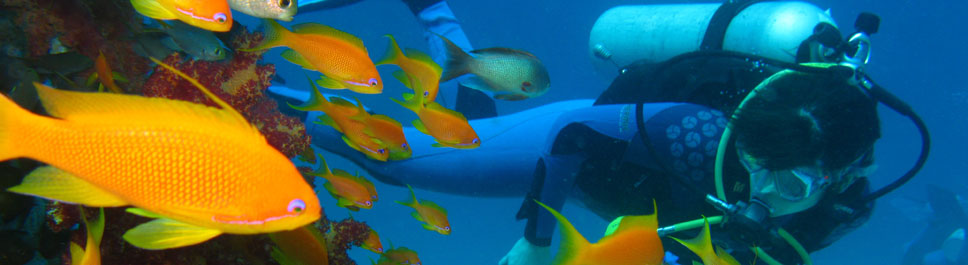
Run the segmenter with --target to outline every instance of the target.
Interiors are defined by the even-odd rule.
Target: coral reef
[[[256,64],[263,52],[236,52],[231,59],[222,61],[204,61],[186,60],[176,53],[168,57],[162,61],[193,77],[241,113],[266,136],[267,141],[288,157],[294,157],[309,147],[310,139],[305,133],[305,125],[298,118],[286,116],[279,112],[276,102],[267,96],[265,92],[275,72],[274,66],[269,64]],[[159,68],[149,77],[143,89],[144,96],[160,97],[190,101],[215,106],[213,102],[187,81],[168,71]],[[230,47],[235,49],[254,46],[261,40],[261,34],[255,34],[242,30],[233,35]]]
[[[74,50],[92,59],[97,57],[100,51],[104,51],[110,66],[129,79],[130,83],[126,87],[133,89],[140,88],[144,81],[141,77],[149,70],[147,60],[137,55],[132,48],[131,37],[135,31],[141,31],[141,16],[135,13],[129,1],[89,0],[8,0],[1,3],[0,8],[9,12],[11,20],[24,32],[21,33],[3,32],[4,43],[16,43],[24,46],[15,48],[22,51],[21,57],[35,57],[58,52],[58,45],[63,51]],[[84,78],[94,70],[92,69],[69,77],[76,84],[83,84]],[[26,41],[7,42],[12,38],[26,38]]]
[[[353,246],[360,247],[369,235],[371,229],[366,223],[357,221],[351,217],[338,222],[329,222],[329,226],[330,230],[326,232],[325,236],[327,243],[327,247],[329,251],[329,264],[334,265],[355,265],[356,263],[348,257],[347,250]]]

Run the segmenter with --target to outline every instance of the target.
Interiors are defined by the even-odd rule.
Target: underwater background
[[[925,166],[911,182],[878,200],[869,222],[832,245],[811,255],[815,264],[899,264],[906,246],[928,223],[931,213],[926,204],[926,185],[932,184],[946,188],[968,200],[968,143],[965,136],[968,131],[968,64],[968,31],[964,17],[968,12],[968,1],[902,1],[806,1],[826,10],[828,8],[843,33],[853,32],[853,21],[859,12],[873,12],[881,17],[880,31],[872,37],[873,50],[868,72],[874,80],[911,105],[924,120],[930,130],[933,142],[931,154]],[[597,97],[611,83],[611,77],[595,72],[587,46],[589,33],[595,20],[607,9],[620,5],[680,3],[711,3],[707,1],[664,1],[490,0],[486,1],[450,0],[449,4],[474,47],[509,47],[529,51],[542,60],[551,77],[551,90],[543,96],[523,101],[498,101],[498,114],[504,115],[557,101]],[[524,222],[514,220],[523,198],[485,198],[453,195],[417,189],[418,197],[434,201],[448,209],[453,233],[446,236],[424,230],[410,215],[411,209],[391,202],[408,200],[407,188],[374,181],[382,199],[373,209],[352,213],[353,217],[368,224],[379,233],[385,246],[405,246],[418,252],[424,264],[472,265],[497,263],[523,234]],[[301,13],[291,22],[282,24],[287,27],[297,23],[318,22],[355,35],[362,39],[374,60],[380,56],[387,46],[386,34],[393,34],[401,46],[427,51],[421,27],[400,0],[365,0],[345,7]],[[876,172],[871,179],[874,190],[892,182],[912,166],[920,149],[919,133],[907,119],[881,105],[882,137],[875,146]],[[388,81],[382,95],[363,95],[331,90],[325,93],[360,97],[373,111],[404,121],[413,120],[415,115],[387,99],[409,91],[398,82]],[[562,212],[587,238],[598,239],[608,223],[577,204],[567,203]],[[275,64],[276,74],[288,81],[286,86],[307,91],[310,87],[303,81],[308,71],[283,60],[279,55],[282,49],[272,49],[264,55],[263,62]],[[349,211],[339,207],[321,190],[320,197],[327,219],[340,220],[349,216]],[[367,174],[353,164],[332,154],[324,154],[331,167]],[[379,255],[360,248],[352,248],[348,253],[358,264],[368,264]],[[258,30],[261,20],[236,12],[234,18],[250,30]],[[392,80],[391,67],[380,66],[382,80]],[[444,102],[451,105],[455,91],[441,91]],[[557,233],[551,249],[557,248]],[[660,209],[660,213],[676,209]]]
[[[930,130],[933,144],[928,162],[913,180],[877,201],[873,214],[867,223],[830,246],[811,255],[815,264],[899,264],[907,243],[913,240],[926,225],[930,214],[926,202],[926,184],[940,185],[968,199],[968,109],[968,24],[960,17],[968,11],[968,1],[871,1],[806,1],[830,12],[843,34],[853,32],[853,22],[859,12],[873,12],[881,17],[880,31],[872,36],[873,51],[868,71],[874,80],[911,105],[924,120]],[[610,1],[504,0],[482,1],[450,0],[449,4],[474,47],[510,47],[530,51],[544,62],[553,82],[548,93],[540,97],[518,102],[498,101],[498,112],[502,115],[561,100],[597,97],[610,83],[610,79],[595,72],[588,49],[589,33],[596,19],[607,9],[619,5],[678,3],[711,3],[707,1]],[[447,237],[418,228],[408,215],[409,209],[381,201],[371,211],[362,211],[353,215],[373,226],[384,240],[416,250],[425,264],[496,264],[522,235],[525,222],[513,220],[522,198],[473,198],[418,190],[423,199],[433,200],[448,209],[454,232]],[[294,23],[311,21],[326,24],[355,34],[362,39],[373,57],[385,50],[387,42],[383,34],[393,34],[401,46],[427,50],[420,27],[404,4],[395,0],[367,0],[347,7],[299,14]],[[873,190],[895,180],[912,166],[920,149],[920,136],[910,121],[882,105],[879,109],[883,135],[875,146],[876,172],[871,178]],[[599,238],[610,220],[604,220],[570,201],[562,212],[588,239]],[[411,114],[383,97],[405,92],[406,88],[395,82],[388,82],[383,95],[360,95],[361,99],[377,112],[405,121],[414,119]],[[285,80],[302,80],[303,70],[270,53],[264,58],[274,63]],[[382,198],[402,200],[408,196],[407,188],[376,183]],[[359,262],[375,255],[365,250],[355,249],[349,253]],[[337,220],[345,210],[329,206],[327,215]],[[334,160],[333,165],[353,172],[351,163]],[[247,25],[257,25],[259,21],[247,20],[238,19]],[[392,77],[380,67],[384,81]],[[308,85],[291,85],[296,88],[308,89]],[[660,209],[660,213],[675,209]]]

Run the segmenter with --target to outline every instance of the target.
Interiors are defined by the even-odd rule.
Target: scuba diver
[[[968,215],[959,196],[947,189],[933,185],[927,185],[927,203],[933,214],[927,221],[928,225],[908,246],[902,258],[901,265],[941,265],[968,264],[968,245],[965,241],[968,224]]]
[[[911,108],[875,83],[864,71],[870,55],[870,35],[876,33],[880,18],[865,12],[855,22],[856,33],[844,40],[829,15],[812,5],[800,2],[751,1],[717,4],[616,7],[601,16],[592,31],[591,51],[599,64],[616,66],[619,74],[605,92],[596,99],[562,101],[507,115],[467,115],[481,139],[480,148],[465,150],[429,147],[435,140],[407,126],[404,132],[414,151],[411,159],[385,162],[371,160],[342,143],[340,134],[327,126],[305,123],[315,145],[351,160],[382,182],[470,196],[525,196],[517,218],[527,220],[524,234],[498,264],[523,265],[551,263],[549,246],[556,222],[553,216],[532,203],[535,199],[559,211],[571,197],[607,221],[620,216],[649,214],[658,209],[659,225],[674,224],[707,216],[721,215],[712,231],[714,243],[728,250],[738,260],[746,262],[759,258],[768,264],[810,263],[808,253],[822,249],[867,221],[876,199],[908,182],[925,163],[930,143],[926,128]],[[912,119],[922,135],[922,152],[912,169],[891,184],[873,191],[867,178],[874,167],[873,145],[880,136],[878,102]],[[623,14],[644,19],[696,18],[709,20],[700,27],[694,44],[660,50],[670,45],[636,43],[616,27],[642,28],[650,22],[631,23]],[[423,9],[410,7],[431,33],[441,21],[460,31],[449,9]],[[681,226],[665,226],[658,231],[667,252],[679,257],[679,265],[696,258],[685,248],[664,236],[682,231]],[[296,105],[309,98],[308,93],[272,86],[269,92]],[[702,23],[659,21],[668,23],[668,33],[679,34]],[[494,110],[489,98],[458,99],[458,112],[472,103]],[[781,15],[798,23],[772,27],[763,25]],[[761,32],[735,31],[736,26],[760,25]],[[429,6],[446,7],[445,1],[404,1],[435,3]],[[707,16],[674,16],[689,12],[706,12]],[[309,112],[305,121],[315,121],[319,113]],[[750,39],[763,40],[752,45]]]

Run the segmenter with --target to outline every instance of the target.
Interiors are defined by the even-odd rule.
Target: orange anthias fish
[[[681,240],[674,237],[670,237],[680,243],[698,255],[705,265],[739,265],[739,262],[727,252],[718,246],[714,248],[711,242],[711,239],[708,219],[704,218],[704,226],[699,235],[692,239],[686,240]]]
[[[479,147],[481,143],[480,139],[467,120],[461,113],[448,109],[435,102],[427,102],[421,97],[408,94],[404,94],[405,101],[402,102],[394,98],[392,100],[416,113],[419,119],[412,122],[416,129],[435,138],[438,143],[432,145],[436,147],[449,147],[461,149],[471,149]]]
[[[534,201],[554,215],[560,225],[562,240],[557,254],[552,264],[559,265],[576,265],[585,264],[608,265],[630,264],[643,265],[656,265],[663,264],[664,254],[663,247],[656,231],[658,225],[655,213],[643,216],[625,216],[615,220],[611,226],[618,222],[617,227],[597,242],[593,244],[583,237],[565,217],[550,207],[542,203]]]
[[[380,76],[369,56],[365,47],[360,39],[348,33],[321,24],[311,23],[304,23],[293,26],[293,31],[289,31],[273,20],[265,20],[265,37],[263,43],[252,49],[239,49],[245,51],[259,50],[282,46],[290,48],[281,54],[283,58],[306,69],[318,71],[324,75],[317,83],[321,86],[332,89],[348,89],[355,92],[365,94],[378,94],[382,92],[383,86]]]
[[[209,0],[205,1],[191,0],[130,0],[137,12],[148,17],[161,20],[168,20],[177,19],[190,25],[211,31],[226,32],[230,30],[233,24],[232,15],[229,4],[226,0]]]
[[[372,183],[361,176],[355,176],[345,171],[337,169],[330,171],[322,155],[318,155],[321,163],[320,167],[314,172],[308,173],[309,175],[321,177],[328,181],[324,186],[334,198],[338,200],[338,205],[357,212],[360,208],[367,209],[371,209],[376,199],[376,194]]]
[[[417,265],[421,265],[421,262],[416,252],[405,247],[401,247],[397,248],[392,248],[384,252],[376,264],[379,265],[387,265],[391,264],[395,265],[402,264]]]
[[[105,220],[103,208],[99,209],[99,215],[93,220],[88,220],[86,217],[82,208],[78,207],[80,211],[82,220],[85,224],[87,232],[87,239],[85,248],[83,249],[78,245],[72,242],[70,243],[71,261],[72,259],[71,265],[101,265],[101,257],[99,247],[103,235]]]
[[[380,240],[379,236],[376,231],[370,228],[369,233],[367,237],[362,244],[361,247],[376,253],[383,253],[384,251],[382,244]]]
[[[442,68],[432,60],[430,56],[417,50],[411,49],[407,49],[407,55],[405,55],[396,42],[392,35],[386,35],[390,40],[389,46],[383,58],[376,63],[377,65],[392,64],[399,66],[404,71],[397,71],[392,74],[396,78],[407,87],[417,91],[421,91],[426,102],[434,101],[438,92],[440,79],[442,72]]]
[[[115,77],[121,77],[117,73],[113,72],[109,66],[105,57],[102,51],[95,60],[95,72],[89,77],[87,82],[89,86],[93,84],[95,78],[101,81],[100,82],[98,91],[101,92],[105,88],[114,93],[123,93],[123,91],[115,82]],[[119,78],[119,81],[126,81],[124,80]]]
[[[402,202],[396,200],[396,203],[416,209],[411,215],[419,221],[424,222],[423,227],[428,230],[435,231],[444,235],[448,235],[452,232],[447,217],[447,211],[443,208],[432,201],[424,200],[420,200],[418,201],[411,186],[407,185],[410,191],[412,197],[412,201]]]
[[[325,239],[317,228],[313,224],[309,224],[302,227],[288,231],[282,231],[269,234],[270,239],[278,246],[273,248],[271,255],[279,264],[302,265],[328,265],[328,252]]]
[[[343,140],[348,145],[354,149],[365,154],[369,158],[380,161],[385,161],[390,157],[385,143],[370,134],[367,133],[367,125],[359,120],[369,114],[362,108],[362,105],[358,106],[342,98],[336,97],[331,98],[332,101],[327,100],[319,91],[315,84],[309,82],[313,88],[310,99],[302,105],[298,106],[289,106],[295,109],[303,111],[323,111],[327,116],[319,116],[320,120],[317,123],[331,126],[338,131],[344,134]]]
[[[405,137],[402,126],[399,122],[387,116],[378,114],[369,115],[362,108],[362,104],[358,102],[361,112],[352,118],[360,122],[364,123],[366,127],[363,132],[367,135],[384,143],[389,150],[389,154],[388,158],[391,160],[402,160],[412,157],[412,151]]]
[[[223,233],[252,234],[294,229],[319,219],[321,210],[316,195],[289,159],[266,142],[265,137],[240,114],[193,79],[155,59],[159,65],[190,81],[221,107],[221,109],[184,101],[105,93],[87,93],[58,90],[39,84],[35,84],[40,99],[51,118],[36,115],[24,110],[4,96],[0,100],[0,161],[21,157],[37,160],[51,165],[36,169],[25,177],[21,184],[8,189],[13,192],[95,207],[135,206],[128,212],[157,219],[128,230],[123,236],[130,244],[147,249],[163,249],[198,244]]]

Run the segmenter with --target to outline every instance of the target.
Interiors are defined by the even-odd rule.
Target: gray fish
[[[170,41],[162,41],[171,49],[183,51],[198,60],[213,61],[217,61],[227,58],[230,54],[230,50],[210,31],[189,25],[183,22],[175,20],[160,22],[162,25],[161,30],[170,35]]]
[[[273,19],[285,21],[292,21],[295,14],[296,16],[298,5],[297,0],[227,0],[231,8],[254,17]]]
[[[508,48],[488,48],[471,51],[476,57],[471,56],[447,39],[438,35],[445,43],[447,47],[447,59],[441,79],[441,82],[453,79],[465,74],[471,74],[476,75],[461,82],[464,86],[483,91],[490,91],[494,93],[494,98],[504,100],[520,100],[540,96],[547,92],[550,85],[548,72],[539,59],[527,52]]]

